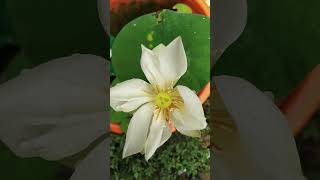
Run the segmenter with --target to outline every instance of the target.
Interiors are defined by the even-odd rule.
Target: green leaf
[[[128,128],[129,122],[130,122],[129,119],[131,119],[131,115],[127,113],[122,112],[118,112],[114,111],[111,107],[110,110],[110,122],[120,124],[120,127],[123,132],[126,132]]]
[[[129,124],[129,120],[127,118],[126,120],[122,120],[120,125],[120,129],[124,132],[126,132],[128,128]]]
[[[176,4],[174,7],[173,5],[173,9],[175,9],[178,11],[176,12],[183,13],[192,13],[192,9],[187,5],[182,3],[180,3]]]
[[[110,47],[112,47],[114,40],[115,39],[114,36],[111,35],[109,36],[110,40]]]
[[[112,87],[121,82],[119,80],[118,78],[115,78],[111,83],[111,85]]]
[[[109,72],[110,70],[110,76],[116,76],[112,63],[111,62],[109,68],[110,68]]]
[[[178,82],[177,84],[182,84],[188,87],[193,87],[192,89],[196,91],[202,90],[201,89],[201,87],[199,82],[192,73],[193,72],[187,71]]]
[[[140,66],[141,44],[143,44],[147,47],[152,48],[156,47],[160,43],[167,45],[178,36],[181,36],[185,48],[188,61],[188,68],[186,76],[189,76],[190,78],[183,77],[180,81],[181,85],[185,85],[194,90],[198,91],[209,81],[210,71],[210,24],[209,18],[202,15],[193,14],[177,13],[173,11],[165,10],[159,13],[153,13],[142,16],[128,23],[117,36],[114,42],[112,49],[113,57],[112,56],[113,66],[118,78],[121,82],[133,78],[138,78],[146,80]],[[189,79],[195,79],[192,81]]]
[[[110,121],[114,123],[121,123],[123,121],[128,120],[128,114],[123,112],[118,112],[114,111],[111,107],[110,110]]]

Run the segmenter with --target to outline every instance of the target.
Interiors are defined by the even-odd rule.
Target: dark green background
[[[219,60],[214,68],[214,74],[218,75],[223,74],[241,77],[249,81],[264,91],[272,91],[278,100],[285,98],[304,78],[317,64],[320,64],[320,1],[316,0],[303,1],[299,0],[270,0],[266,1],[248,0],[248,18],[247,25],[243,33],[237,41],[228,48]],[[320,116],[318,112],[311,122],[296,139],[304,171],[310,180],[316,180],[320,179],[320,124]]]
[[[108,43],[108,39],[99,21],[97,9],[97,1],[85,0],[87,1],[71,0],[56,0],[52,1],[42,0],[30,0],[26,1],[16,0],[0,0],[0,74],[0,81],[4,81],[18,75],[21,69],[32,67],[58,57],[67,56],[76,53],[85,53],[99,55],[107,58],[109,52]],[[59,163],[46,161],[39,158],[20,158],[15,156],[5,145],[0,142],[0,180],[68,180],[73,170],[64,166]],[[14,52],[18,53],[13,59],[9,56]],[[10,61],[9,66],[6,66],[8,61]],[[7,70],[1,72],[4,68]]]

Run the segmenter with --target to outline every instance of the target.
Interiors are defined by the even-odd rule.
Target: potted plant
[[[111,33],[110,31],[111,36],[116,36],[123,27],[129,22],[139,16],[164,9],[170,9],[177,10],[178,7],[174,5],[185,5],[191,9],[193,13],[205,15],[210,17],[210,8],[206,2],[202,0],[195,0],[197,1],[189,0],[176,0],[172,1],[166,0],[162,1],[158,0],[129,0],[131,1],[123,0],[110,0],[111,20]],[[198,96],[203,104],[207,100],[210,95],[210,81],[202,89],[202,90],[198,92]],[[124,133],[119,124],[111,122],[110,125],[110,129],[113,133],[120,134]],[[172,130],[175,131],[175,129]]]

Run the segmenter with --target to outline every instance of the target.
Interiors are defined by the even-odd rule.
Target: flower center
[[[166,109],[170,107],[172,103],[172,98],[170,93],[166,92],[160,92],[156,95],[155,99],[155,103],[158,107],[162,109]]]

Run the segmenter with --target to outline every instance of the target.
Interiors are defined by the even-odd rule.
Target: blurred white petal
[[[26,71],[16,78],[5,83],[0,86],[0,136],[2,141],[9,146],[10,149],[18,155],[23,157],[38,156],[51,160],[65,157],[82,150],[98,137],[102,135],[106,130],[106,109],[108,100],[107,77],[107,62],[102,58],[92,55],[85,55],[78,54],[70,56],[56,59]]]
[[[94,148],[82,161],[77,164],[75,171],[70,179],[71,180],[105,180],[109,178],[107,174],[107,145],[107,139],[101,143]]]
[[[98,0],[98,8],[99,18],[102,25],[104,29],[107,34],[110,34],[110,19],[108,15],[109,9],[109,4],[108,2],[110,1],[102,0]]]
[[[214,5],[213,17],[214,17],[213,35],[214,53],[213,51],[214,58],[213,56],[214,61],[212,65],[216,63],[216,62],[223,53],[240,35],[243,31],[247,22],[247,0],[223,0],[221,1],[216,1]]]
[[[245,180],[249,179],[266,180],[271,179],[280,180],[284,179],[303,180],[303,177],[298,154],[293,136],[291,131],[284,116],[273,102],[260,91],[246,81],[238,78],[227,76],[219,76],[214,78],[219,93],[224,103],[234,122],[231,122],[237,127],[237,132],[229,133],[220,132],[216,130],[214,135],[214,139],[220,139],[220,145],[223,150],[222,154],[216,154],[214,157],[214,165],[218,173],[214,174],[214,179],[239,180]]]

